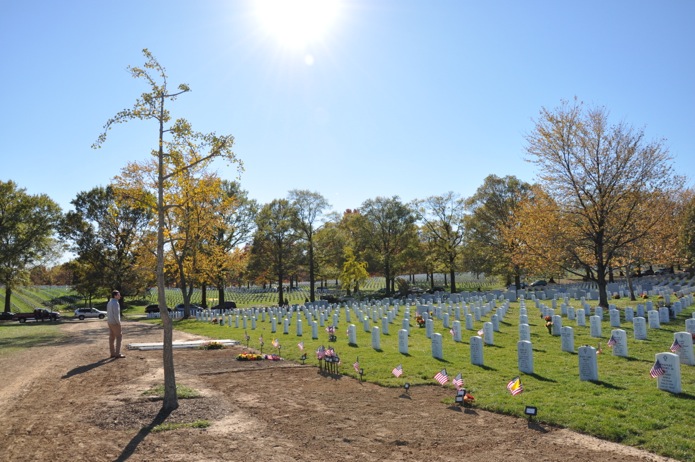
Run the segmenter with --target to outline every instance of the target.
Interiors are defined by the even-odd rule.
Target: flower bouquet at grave
[[[219,322],[220,321],[216,318],[213,318],[211,321],[212,324],[218,324]]]
[[[417,314],[415,319],[418,326],[419,327],[425,327],[426,322],[423,316],[419,314]]]
[[[240,361],[255,361],[262,360],[264,359],[263,355],[252,353],[245,352],[237,355],[236,359]]]
[[[552,325],[553,327],[552,317],[548,315],[544,317],[545,322],[545,326],[550,334],[552,334]]]
[[[210,341],[205,343],[200,346],[200,349],[207,350],[211,350],[224,349],[225,347],[222,343],[214,341]]]
[[[279,361],[283,359],[279,356],[274,354],[265,354],[264,356],[263,354],[263,359],[268,360],[275,361]]]

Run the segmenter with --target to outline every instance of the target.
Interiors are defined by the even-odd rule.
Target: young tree
[[[104,129],[93,147],[98,148],[105,142],[107,133],[114,125],[135,119],[156,121],[158,133],[158,148],[151,152],[157,163],[156,178],[157,245],[157,263],[156,267],[158,294],[158,301],[163,328],[163,358],[165,386],[163,410],[170,411],[178,407],[176,389],[172,342],[173,338],[173,327],[166,305],[164,265],[164,241],[165,213],[168,206],[164,200],[164,192],[165,184],[171,177],[196,165],[206,163],[216,158],[220,158],[241,164],[232,151],[233,137],[229,135],[204,134],[192,131],[189,123],[184,119],[179,119],[171,126],[167,126],[172,119],[167,104],[190,90],[188,85],[180,84],[177,90],[170,91],[168,85],[168,77],[165,70],[148,50],[143,50],[146,61],[143,67],[128,67],[133,78],[144,79],[149,86],[149,91],[142,94],[132,108],[122,110],[106,122]],[[176,149],[168,150],[169,144],[165,137],[173,134],[181,144],[175,143]],[[188,152],[189,156],[185,158],[181,156],[184,152]],[[190,152],[186,148],[186,143],[191,147]]]
[[[437,249],[437,254],[441,255],[448,271],[450,276],[451,292],[456,293],[455,275],[463,241],[465,228],[465,201],[452,191],[440,196],[431,196],[424,200],[414,201],[419,220],[422,222],[430,241]]]
[[[40,262],[45,255],[49,254],[52,248],[56,243],[52,237],[62,217],[60,207],[46,195],[28,195],[25,189],[18,188],[12,180],[5,182],[0,181],[0,282],[5,285],[5,294],[4,311],[10,311],[12,289],[28,278],[28,271],[32,265]]]
[[[533,132],[527,136],[527,151],[531,160],[540,170],[539,179],[562,213],[562,242],[557,243],[572,253],[575,268],[590,269],[591,278],[598,284],[601,307],[608,307],[608,301],[606,289],[608,272],[616,257],[628,246],[649,234],[662,218],[662,213],[657,209],[661,194],[668,196],[682,187],[684,179],[675,175],[671,166],[671,158],[661,141],[646,142],[642,131],[622,123],[610,125],[607,111],[603,108],[586,109],[578,102],[570,103],[565,101],[555,110],[542,109]]]
[[[345,261],[339,278],[342,286],[350,297],[351,291],[359,292],[359,285],[367,279],[369,275],[366,269],[366,262],[358,262],[351,247],[346,247],[344,253]]]
[[[291,206],[295,209],[295,220],[294,227],[298,232],[305,244],[308,253],[307,257],[309,270],[310,294],[310,301],[315,302],[315,266],[316,262],[315,253],[315,234],[321,229],[321,225],[317,225],[318,220],[322,218],[323,212],[330,206],[327,200],[323,196],[318,193],[305,190],[293,190],[289,192],[289,198]]]

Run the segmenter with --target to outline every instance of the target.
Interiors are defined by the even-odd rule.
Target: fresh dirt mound
[[[202,392],[200,398],[179,400],[180,407],[167,416],[160,412],[161,403],[142,394],[163,381],[161,351],[126,351],[127,359],[108,360],[107,329],[103,321],[64,322],[65,339],[0,358],[0,376],[4,377],[0,393],[0,459],[10,461],[324,461],[439,461],[460,460],[489,462],[508,459],[518,461],[669,461],[642,451],[541,424],[475,409],[444,404],[443,399],[452,397],[452,390],[436,386],[416,387],[406,394],[400,389],[384,388],[340,375],[325,374],[314,366],[303,366],[283,361],[235,361],[239,348],[216,350],[175,350],[176,381]],[[160,327],[128,321],[124,326],[124,343],[162,341]],[[189,423],[205,419],[212,424],[206,429],[185,428],[172,431],[152,432],[158,423]],[[196,337],[176,331],[173,340],[188,340]]]

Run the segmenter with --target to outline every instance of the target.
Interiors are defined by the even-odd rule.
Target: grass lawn
[[[357,344],[348,344],[345,310],[340,308],[336,342],[329,342],[325,327],[318,327],[318,339],[312,339],[312,330],[308,320],[303,318],[304,331],[301,337],[296,335],[296,316],[292,319],[288,334],[283,334],[282,321],[278,322],[276,334],[272,332],[269,314],[263,322],[260,316],[254,331],[249,320],[246,328],[230,326],[192,320],[175,320],[174,328],[219,339],[237,339],[244,343],[247,333],[249,349],[261,350],[260,337],[264,340],[263,353],[280,353],[285,360],[299,361],[302,354],[307,353],[307,363],[319,365],[314,351],[321,345],[334,347],[342,362],[340,373],[359,378],[352,366],[357,360],[364,373],[361,379],[391,387],[403,387],[406,382],[412,385],[410,393],[418,393],[418,385],[436,383],[433,378],[438,371],[446,368],[452,393],[448,403],[454,403],[455,391],[450,382],[458,373],[462,374],[467,389],[475,398],[475,406],[482,409],[523,417],[524,406],[529,405],[538,407],[538,421],[561,426],[684,461],[695,461],[695,441],[692,437],[692,424],[695,420],[695,366],[681,365],[682,393],[676,395],[658,390],[656,380],[648,375],[657,353],[667,352],[673,340],[673,332],[685,331],[685,319],[691,317],[693,306],[687,308],[677,318],[657,329],[648,329],[648,340],[634,340],[632,325],[623,321],[620,328],[626,331],[628,342],[628,357],[613,356],[606,344],[612,329],[605,309],[601,338],[590,337],[589,319],[585,328],[563,317],[563,325],[573,327],[575,338],[575,350],[584,344],[598,347],[600,341],[603,352],[597,356],[599,381],[579,381],[578,353],[561,352],[561,337],[549,335],[535,303],[526,301],[533,347],[534,374],[521,374],[518,369],[517,356],[519,302],[511,303],[506,316],[500,323],[500,331],[494,333],[494,344],[483,346],[484,366],[471,365],[469,339],[496,310],[474,323],[473,331],[467,331],[462,319],[462,342],[456,342],[440,320],[436,320],[434,332],[443,335],[443,360],[431,356],[431,340],[427,338],[424,328],[418,328],[414,320],[416,307],[411,307],[409,349],[407,356],[399,353],[398,334],[406,307],[400,306],[387,335],[381,334],[379,351],[371,347],[371,332],[365,332],[353,309],[350,322],[356,326]],[[524,392],[513,397],[506,388],[507,382],[520,374]],[[646,301],[630,302],[624,299],[611,301],[620,309]],[[400,363],[404,374],[397,378],[390,371]],[[278,340],[281,349],[272,348],[273,338]],[[570,303],[576,310],[581,304],[573,299]],[[299,342],[305,343],[303,353],[298,347]],[[370,326],[383,324],[370,321]]]

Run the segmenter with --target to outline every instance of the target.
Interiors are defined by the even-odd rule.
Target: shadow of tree
[[[162,408],[154,418],[150,424],[142,428],[131,440],[124,448],[123,451],[115,461],[120,462],[128,460],[134,453],[139,445],[152,431],[155,427],[165,422],[170,415],[172,411]]]

